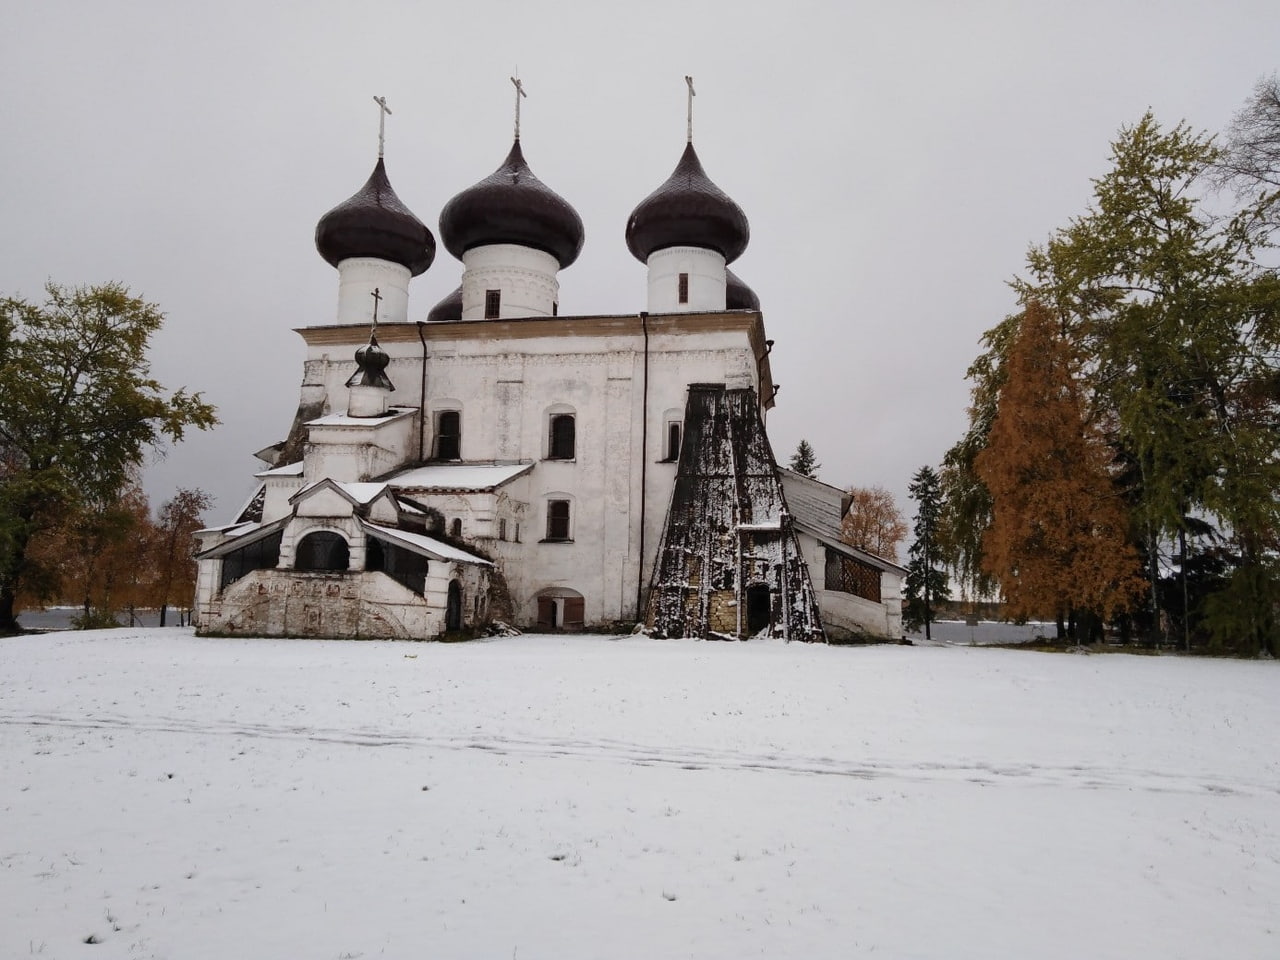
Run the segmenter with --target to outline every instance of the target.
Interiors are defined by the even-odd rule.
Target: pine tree
[[[806,477],[817,478],[817,471],[821,468],[821,464],[816,462],[814,450],[807,440],[801,439],[788,465],[791,470]]]
[[[923,625],[927,641],[931,639],[931,626],[935,605],[950,598],[948,575],[939,565],[940,559],[937,548],[937,535],[942,507],[939,477],[931,466],[923,466],[914,475],[908,489],[910,497],[917,503],[917,514],[913,528],[915,539],[909,548],[909,558],[905,588],[904,624],[908,630],[914,630]]]
[[[1088,422],[1072,349],[1050,311],[1034,300],[1025,309],[1007,361],[1007,372],[985,449],[975,457],[975,470],[991,494],[993,518],[983,537],[983,563],[1000,587],[1007,614],[1016,619],[1054,617],[1061,639],[1066,625],[1085,619],[1096,625],[1131,607],[1142,588],[1139,554],[1127,538],[1128,514],[1108,468],[1113,456],[1098,430]]]

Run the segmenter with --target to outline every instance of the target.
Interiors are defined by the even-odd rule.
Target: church
[[[463,265],[459,287],[420,319],[411,317],[408,286],[435,260],[436,236],[396,197],[384,163],[381,97],[378,159],[365,186],[319,219],[315,248],[338,274],[336,322],[298,330],[306,346],[299,405],[286,438],[261,451],[257,493],[227,524],[200,531],[195,626],[207,635],[428,639],[477,635],[502,623],[524,629],[613,632],[641,622],[656,636],[844,641],[901,637],[901,566],[840,542],[840,521],[848,505],[843,491],[778,467],[764,427],[777,394],[758,297],[728,267],[747,247],[750,227],[743,210],[708,177],[693,145],[691,80],[689,137],[671,175],[636,206],[624,227],[626,248],[648,268],[644,309],[599,316],[561,315],[559,273],[577,259],[584,243],[583,222],[569,202],[538,179],[523,154],[519,136],[519,80],[514,143],[496,171],[450,199],[438,217],[444,248]]]

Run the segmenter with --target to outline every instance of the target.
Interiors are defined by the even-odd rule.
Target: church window
[[[444,460],[460,460],[460,412],[456,410],[443,410],[436,413],[435,450],[435,459]]]
[[[500,313],[501,293],[500,289],[488,289],[485,294],[485,308],[484,319],[497,319]]]
[[[450,535],[455,538],[461,538],[462,534],[462,520],[459,518],[454,518],[451,524]]]
[[[571,541],[571,524],[570,501],[566,500],[548,500],[547,505],[547,525],[546,540],[551,541]]]
[[[281,531],[234,550],[223,556],[221,570],[219,589],[224,589],[229,585],[256,570],[275,568],[279,561],[279,552],[282,539]]]
[[[666,424],[665,451],[665,461],[677,461],[679,457],[681,444],[682,424],[678,421],[671,421]]]
[[[295,551],[295,569],[305,571],[344,571],[348,569],[349,561],[349,550],[346,540],[339,534],[326,531],[317,531],[309,534],[302,538]]]
[[[689,301],[689,273],[680,273],[678,276],[678,302],[686,305]]]
[[[521,542],[520,533],[520,524],[516,522],[514,530],[514,542],[518,543]]]
[[[549,450],[548,459],[573,460],[575,455],[575,437],[576,427],[574,414],[558,414],[551,417],[550,422]]]
[[[499,519],[499,539],[506,542],[507,536],[507,521],[504,519]]]

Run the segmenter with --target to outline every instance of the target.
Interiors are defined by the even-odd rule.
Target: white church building
[[[745,638],[762,634],[808,640],[900,637],[902,567],[841,543],[838,530],[847,501],[841,490],[778,468],[763,426],[776,394],[760,302],[728,266],[746,249],[750,229],[743,211],[706,176],[690,137],[672,175],[637,206],[626,224],[626,246],[648,269],[647,300],[635,312],[596,316],[561,316],[558,273],[576,260],[585,241],[582,221],[568,202],[537,179],[522,155],[517,114],[515,143],[497,171],[455,196],[439,215],[443,246],[463,264],[459,288],[419,320],[410,314],[409,285],[434,261],[435,238],[393,192],[381,155],[363,188],[319,220],[316,249],[339,273],[336,322],[299,330],[306,347],[299,406],[287,438],[262,451],[258,493],[229,524],[201,531],[195,619],[199,633],[284,636],[431,638],[479,633],[498,620],[524,629],[609,631],[644,622],[658,635]]]

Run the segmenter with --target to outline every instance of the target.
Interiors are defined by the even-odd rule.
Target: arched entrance
[[[551,588],[541,592],[537,597],[537,627],[541,630],[581,631],[584,627],[585,600],[578,591],[568,588]]]
[[[462,587],[456,579],[449,582],[446,609],[446,631],[450,632],[462,630],[463,624]]]
[[[748,587],[746,595],[746,636],[754,636],[771,625],[772,616],[770,587],[766,584],[754,584]]]

